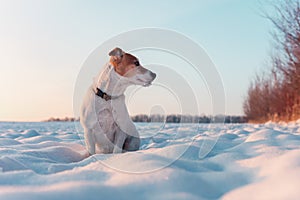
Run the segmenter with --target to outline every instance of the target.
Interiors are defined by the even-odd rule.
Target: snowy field
[[[66,199],[189,199],[273,199],[300,199],[300,119],[296,122],[276,124],[270,123],[259,125],[245,124],[241,125],[173,124],[136,124],[142,137],[141,151],[114,155],[97,155],[88,157],[82,141],[82,133],[77,123],[0,123],[0,200],[35,199],[39,200]]]

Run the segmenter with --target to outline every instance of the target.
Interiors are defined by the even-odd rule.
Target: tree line
[[[131,119],[135,122],[144,122],[151,123],[149,122],[172,123],[246,123],[247,121],[246,117],[242,116],[226,116],[222,115],[212,116],[207,116],[203,115],[203,116],[182,115],[177,114],[169,115],[151,115],[139,114],[141,115],[136,115],[131,117]]]
[[[243,116],[225,116],[221,115],[213,116],[205,116],[179,115],[180,114],[174,115],[151,115],[139,114],[141,115],[136,115],[131,117],[134,123],[135,122],[143,122],[152,123],[150,122],[167,123],[246,123],[247,119]],[[81,120],[79,118],[69,117],[59,118],[52,117],[43,121],[45,122],[72,122]]]
[[[258,122],[262,122],[270,120],[277,121],[281,120],[288,121],[295,120],[300,118],[300,4],[299,0],[283,0],[280,4],[273,5],[276,12],[276,16],[264,13],[264,16],[271,21],[274,26],[273,34],[274,42],[274,53],[270,56],[271,60],[268,67],[270,70],[261,74],[257,74],[251,83],[248,89],[247,95],[244,102],[244,112],[247,118],[251,121]]]
[[[49,119],[42,121],[45,122],[70,122],[79,121],[79,118],[69,117],[65,117],[61,118],[57,117],[50,117]]]

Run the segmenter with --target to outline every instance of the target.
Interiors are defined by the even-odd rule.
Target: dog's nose
[[[153,79],[153,81],[156,77],[156,74],[152,72],[151,71],[151,76]]]

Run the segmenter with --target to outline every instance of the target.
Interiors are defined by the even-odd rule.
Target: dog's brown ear
[[[126,53],[120,48],[116,47],[116,48],[109,52],[109,56],[111,56],[110,59],[110,63],[115,67],[116,67],[120,64],[118,63],[121,63],[123,56]]]
[[[125,52],[120,48],[116,47],[116,48],[109,52],[109,56],[115,56],[119,58],[123,57],[123,56]]]

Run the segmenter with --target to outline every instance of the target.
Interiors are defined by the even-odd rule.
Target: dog
[[[133,85],[150,86],[152,82],[155,78],[156,74],[142,66],[137,58],[118,47],[109,52],[110,60],[105,66],[88,90],[81,107],[80,118],[80,122],[84,130],[84,138],[87,149],[90,155],[97,153],[120,153],[128,151],[135,151],[139,149],[140,143],[140,139],[139,134],[130,117],[126,106],[124,92],[128,86]]]

